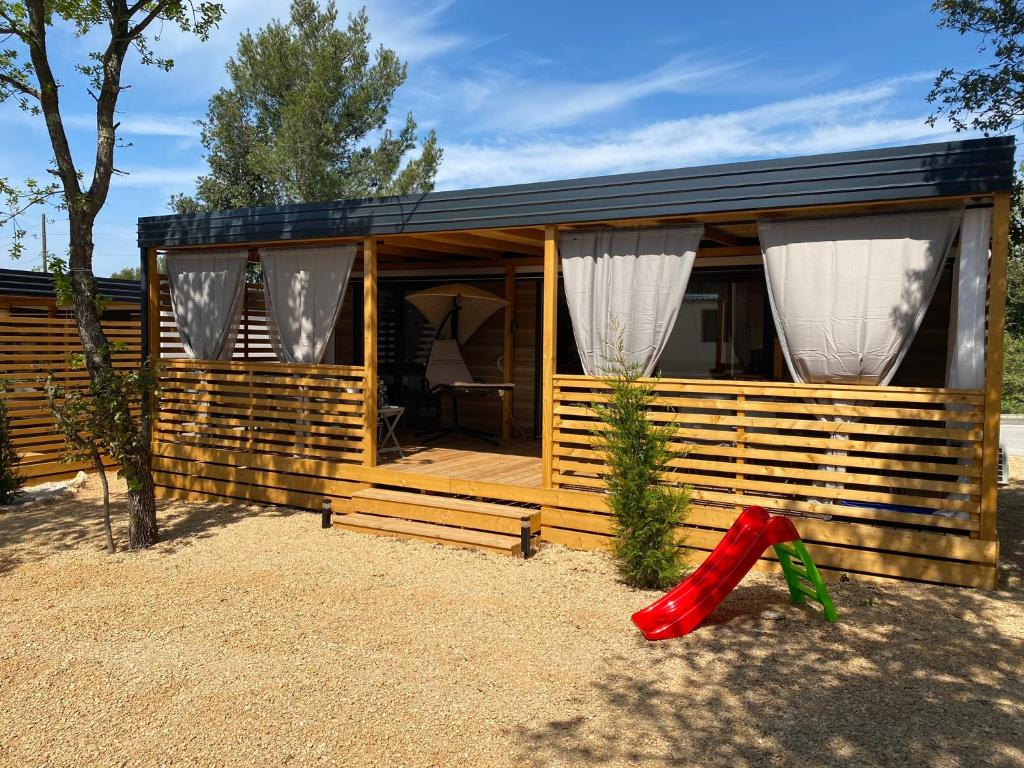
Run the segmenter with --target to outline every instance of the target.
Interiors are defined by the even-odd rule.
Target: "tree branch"
[[[70,210],[77,204],[81,193],[77,172],[60,112],[58,84],[50,66],[46,46],[46,31],[47,11],[43,0],[28,0],[29,33],[22,38],[28,48],[39,86],[39,99],[52,146],[60,177],[65,190],[66,202]]]
[[[142,34],[150,24],[160,16],[169,4],[168,2],[157,2],[142,20],[129,30],[128,34],[129,38],[133,40]],[[137,8],[145,4],[140,2],[132,8]],[[132,16],[136,11],[132,11]]]
[[[5,84],[26,95],[35,98],[37,101],[41,99],[40,93],[29,85],[7,75],[0,73],[0,84]]]

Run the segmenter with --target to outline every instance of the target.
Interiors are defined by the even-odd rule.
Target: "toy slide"
[[[762,507],[752,506],[745,509],[701,566],[675,588],[651,605],[633,615],[632,620],[648,640],[669,639],[687,634],[697,627],[735,587],[761,556],[767,547],[773,546],[781,565],[794,603],[804,603],[808,597],[822,604],[826,620],[836,622],[838,616],[822,579],[791,520],[787,517],[769,515]]]

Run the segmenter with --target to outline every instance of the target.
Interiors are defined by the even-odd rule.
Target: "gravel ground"
[[[837,582],[831,586],[843,623],[827,626],[811,608],[790,606],[780,576],[749,575],[709,624],[681,640],[646,645],[628,617],[655,596],[619,585],[605,556],[547,546],[530,562],[319,528],[318,515],[250,507],[174,503],[160,507],[164,541],[147,552],[103,554],[96,481],[92,478],[74,499],[0,513],[0,766],[154,765],[537,766],[1024,766],[1024,620],[1022,484],[1003,492],[1004,588],[995,593],[894,583]]]

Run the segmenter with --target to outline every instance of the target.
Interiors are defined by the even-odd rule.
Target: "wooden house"
[[[1013,140],[996,138],[416,195],[141,218],[138,229],[145,283],[143,353],[162,364],[161,393],[152,413],[153,468],[160,494],[170,497],[247,500],[317,509],[329,498],[336,526],[519,554],[541,540],[585,549],[606,547],[611,533],[593,406],[606,395],[600,353],[618,328],[630,360],[659,375],[651,418],[674,426],[677,455],[665,480],[691,488],[687,543],[698,559],[716,544],[744,505],[755,504],[793,516],[816,561],[827,571],[987,587],[996,585],[998,431]],[[454,289],[461,308],[479,291],[501,304],[468,335],[451,325],[467,308],[432,323],[420,294]],[[434,352],[447,334],[465,365],[437,388]],[[455,403],[462,433],[436,439],[422,432],[453,425]]]

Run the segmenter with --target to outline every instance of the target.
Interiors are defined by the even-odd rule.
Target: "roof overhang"
[[[1015,165],[1013,137],[999,137],[789,158],[414,195],[139,218],[138,239],[140,247],[182,247],[505,228],[551,224],[579,224],[659,217],[798,208],[962,196],[982,196],[1011,189]]]

